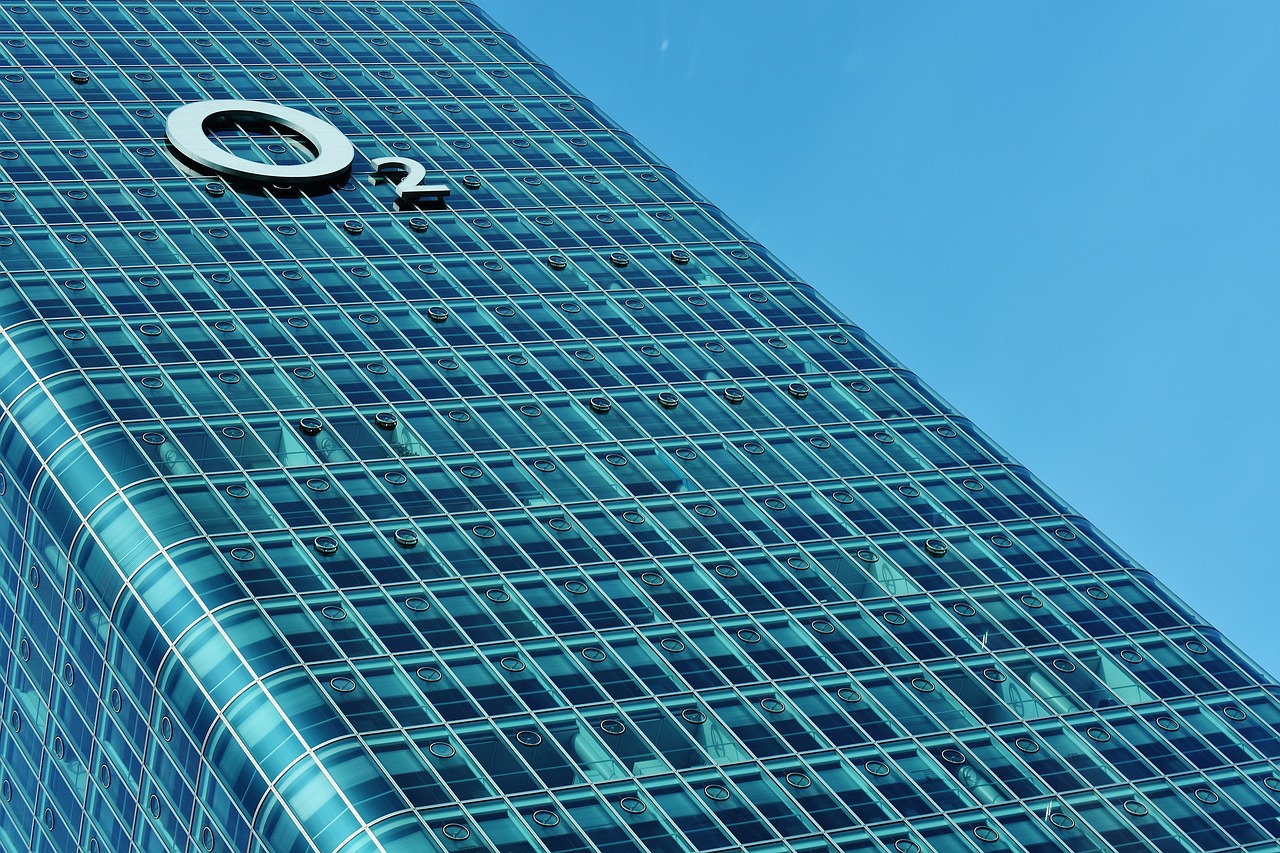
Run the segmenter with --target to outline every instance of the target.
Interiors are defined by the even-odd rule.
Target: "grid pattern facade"
[[[726,217],[470,3],[48,2],[0,6],[0,841],[6,850],[173,851],[848,851],[1275,850],[1280,806],[1280,698],[1266,675]],[[351,176],[310,189],[222,179],[185,164],[165,143],[165,115],[185,104],[232,97],[295,107],[339,127],[358,151]],[[305,163],[312,155],[291,133],[225,123],[212,129],[231,152],[265,162]],[[369,159],[411,157],[453,188],[446,205],[403,205]]]

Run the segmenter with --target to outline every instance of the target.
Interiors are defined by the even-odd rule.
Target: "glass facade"
[[[19,2],[0,9],[0,843],[12,851],[609,851],[1034,851],[1275,849],[1280,820],[1280,699],[1272,679],[637,142],[469,2]],[[255,101],[214,110],[190,132],[167,119],[186,104]],[[206,132],[235,157],[204,168],[185,155]],[[304,112],[307,123],[259,120],[277,106]],[[344,168],[316,179],[330,155]]]

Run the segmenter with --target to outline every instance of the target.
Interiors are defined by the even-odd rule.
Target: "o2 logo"
[[[258,101],[226,99],[184,105],[170,113],[166,123],[166,137],[175,150],[194,163],[230,177],[266,182],[301,184],[323,182],[345,175],[351,168],[356,153],[353,144],[337,127],[322,119],[292,108]],[[206,132],[206,124],[215,117],[248,119],[280,125],[302,136],[316,152],[314,158],[307,163],[282,165],[257,162],[237,156],[213,141]],[[427,174],[425,166],[416,160],[394,156],[370,159],[375,177],[392,168],[406,173],[395,183],[399,200],[414,203],[431,196],[440,201],[451,192],[447,184],[426,184]]]

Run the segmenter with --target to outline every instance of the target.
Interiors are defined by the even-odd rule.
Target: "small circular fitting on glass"
[[[725,801],[729,799],[730,793],[728,789],[721,785],[712,784],[704,787],[704,794],[710,799],[716,801]]]
[[[798,399],[802,399],[808,396],[809,392],[808,387],[800,383],[790,383],[787,387],[788,394],[794,398]]]
[[[1056,812],[1049,815],[1049,822],[1058,829],[1069,829],[1074,827],[1075,823],[1074,819],[1064,813]]]
[[[466,826],[456,823],[451,823],[443,825],[442,834],[447,838],[451,840],[464,840],[470,837],[470,831]]]
[[[82,70],[73,70],[69,76],[72,82],[78,84],[84,84],[90,81],[90,75],[88,71]]]
[[[547,473],[557,470],[557,467],[553,461],[546,459],[538,459],[533,463],[533,467],[540,472]]]
[[[315,538],[313,544],[314,550],[323,555],[331,555],[336,553],[338,549],[338,541],[331,537],[324,536]]]
[[[507,590],[497,588],[486,590],[485,597],[492,602],[497,603],[505,603],[510,601],[511,597]]]
[[[739,573],[738,569],[734,566],[726,564],[717,564],[714,568],[715,573],[721,577],[728,579],[736,578]]]
[[[774,497],[770,497],[763,500],[763,505],[767,508],[774,511],[780,511],[786,509],[787,505],[782,499]]]
[[[1103,729],[1098,727],[1090,727],[1086,729],[1086,735],[1092,740],[1096,742],[1106,742],[1112,739],[1110,733]]]
[[[1200,655],[1208,654],[1209,648],[1203,643],[1195,639],[1184,642],[1184,647],[1193,654]]]
[[[982,672],[983,677],[987,680],[994,683],[1001,683],[1007,680],[1006,675],[998,670],[991,668],[985,668]]]
[[[1129,663],[1139,663],[1144,660],[1143,656],[1135,650],[1131,649],[1124,649],[1119,652],[1119,656],[1125,661]]]
[[[568,580],[563,585],[564,589],[570,593],[576,595],[586,594],[589,590],[588,584],[580,580]]]
[[[1132,815],[1139,816],[1147,815],[1149,811],[1145,805],[1135,800],[1128,800],[1123,803],[1123,807],[1125,811]]]
[[[619,802],[619,806],[625,811],[632,814],[640,814],[646,811],[647,807],[644,802],[635,797],[628,796],[622,798]]]
[[[430,319],[435,322],[443,322],[447,320],[449,316],[448,310],[442,306],[433,306],[427,309],[427,314]]]
[[[645,520],[643,515],[639,512],[634,510],[627,510],[622,513],[622,518],[627,522],[634,525],[638,525],[644,523]]]
[[[864,768],[870,775],[880,777],[887,776],[890,771],[889,766],[884,762],[876,760],[872,760],[864,763]]]
[[[919,692],[928,693],[935,691],[935,685],[930,681],[922,677],[918,677],[911,679],[911,686]]]
[[[621,252],[614,252],[609,255],[609,262],[616,267],[622,268],[627,266],[631,259],[625,254]]]
[[[1072,541],[1077,539],[1077,534],[1073,531],[1067,528],[1058,528],[1053,531],[1055,536],[1061,540],[1066,541]]]
[[[524,671],[526,668],[526,664],[518,658],[512,657],[504,657],[498,663],[505,671],[516,672]]]
[[[547,265],[554,270],[562,270],[566,268],[568,263],[566,257],[559,255],[551,255],[546,260]]]
[[[614,719],[605,719],[599,723],[599,728],[606,733],[615,736],[625,733],[626,729],[626,725],[621,721]]]
[[[986,843],[994,843],[1000,839],[1000,833],[993,827],[986,825],[979,825],[972,830],[975,837]]]
[[[849,703],[856,703],[861,701],[861,696],[856,690],[851,687],[841,687],[836,692],[837,697],[843,701]]]
[[[254,551],[248,548],[242,547],[231,548],[229,553],[232,558],[239,562],[248,562],[254,560],[256,555]]]
[[[246,486],[239,484],[227,485],[225,489],[226,494],[231,497],[237,499],[247,498],[251,492]]]
[[[686,649],[685,643],[677,638],[669,637],[661,640],[659,644],[663,650],[673,653],[678,653]]]
[[[406,528],[395,530],[394,539],[397,545],[403,548],[412,548],[418,543],[419,539],[417,532]]]
[[[1103,588],[1095,586],[1086,588],[1086,594],[1091,598],[1098,600],[1105,600],[1109,598],[1109,592]]]
[[[894,842],[894,848],[897,853],[921,853],[921,849],[919,845],[908,839],[899,839]]]
[[[708,302],[705,297],[696,294],[687,297],[686,301],[690,304],[699,307],[707,306]],[[723,349],[714,349],[709,343],[707,348],[712,348],[712,351],[723,351]]]
[[[1053,668],[1060,672],[1067,673],[1074,672],[1077,668],[1075,663],[1066,659],[1058,658],[1051,661]]]
[[[354,219],[349,219],[343,222],[343,227],[346,232],[353,235],[358,235],[364,232],[364,224],[358,220]]]
[[[550,810],[541,809],[534,812],[532,816],[534,822],[545,827],[555,827],[560,821],[559,816]]]
[[[152,445],[159,445],[165,443],[166,437],[162,434],[151,432],[147,432],[142,434],[141,438],[143,442]]]
[[[408,220],[408,224],[411,230],[418,232],[423,232],[429,230],[430,224],[429,220],[424,217],[412,217]]]
[[[786,708],[785,704],[776,698],[772,697],[766,697],[760,701],[760,705],[767,713],[778,714],[784,712]]]
[[[962,617],[971,617],[976,615],[976,609],[970,604],[963,602],[959,602],[952,605],[951,608],[956,614]]]
[[[1005,536],[1000,534],[997,534],[990,537],[990,542],[997,547],[1002,548],[1010,548],[1013,544],[1012,540]]]
[[[398,419],[395,414],[388,412],[379,412],[374,417],[374,421],[377,427],[384,430],[391,430],[395,429],[398,423]]]
[[[900,611],[888,611],[882,614],[882,618],[887,624],[898,626],[905,624],[907,619]]]
[[[671,251],[669,255],[672,261],[678,264],[683,265],[689,263],[691,259],[691,254],[687,251],[683,249],[676,249]]]
[[[1161,715],[1156,718],[1155,722],[1158,727],[1166,731],[1176,731],[1181,727],[1177,720],[1166,715]]]
[[[534,747],[540,745],[544,739],[538,732],[530,730],[520,730],[515,736],[516,741],[522,745],[530,747]]]
[[[453,757],[456,753],[456,749],[450,744],[443,741],[437,741],[430,744],[428,749],[431,754],[437,757],[446,758]]]
[[[737,630],[736,636],[745,643],[751,644],[758,643],[762,636],[755,630],[748,628]]]
[[[82,329],[67,329],[62,332],[63,337],[68,340],[75,341],[85,340],[86,334]]]
[[[300,419],[299,424],[299,428],[304,434],[313,436],[319,434],[323,429],[323,423],[318,417],[308,416]]]
[[[1028,594],[1026,595],[1020,596],[1019,601],[1025,606],[1032,609],[1037,609],[1043,606],[1041,601],[1038,597]]]
[[[162,328],[157,324],[146,323],[138,327],[138,329],[143,335],[150,336],[158,336],[162,334]]]
[[[461,180],[464,186],[473,189],[480,188],[483,183],[480,177],[472,174],[462,176]]]
[[[640,575],[641,582],[648,586],[654,587],[664,585],[665,579],[660,573],[654,572],[645,572]]]
[[[741,403],[745,398],[745,394],[741,389],[735,388],[726,388],[723,392],[723,396],[729,403],[734,404]]]
[[[879,558],[875,552],[868,549],[860,549],[854,554],[858,559],[864,562],[871,563],[877,562]]]
[[[677,407],[679,403],[679,398],[674,392],[664,391],[657,394],[657,400],[662,407],[669,409]]]
[[[713,517],[717,515],[718,511],[716,507],[710,504],[698,504],[694,506],[694,512],[701,517]]]
[[[406,599],[405,604],[406,608],[414,612],[425,612],[430,609],[430,604],[428,600],[419,596],[414,596]]]
[[[933,556],[941,556],[947,554],[948,546],[944,540],[936,538],[927,539],[924,545],[926,551]]]
[[[611,401],[607,398],[602,396],[590,397],[589,404],[590,408],[595,412],[601,414],[608,413],[612,407]]]
[[[1033,740],[1024,737],[1020,737],[1014,740],[1014,745],[1019,751],[1030,754],[1037,753],[1040,749],[1039,744]]]
[[[1230,720],[1237,721],[1243,721],[1247,716],[1243,710],[1235,706],[1228,706],[1223,708],[1221,713]]]
[[[580,654],[585,659],[591,662],[601,662],[605,660],[607,656],[603,650],[597,647],[588,647],[581,650]]]
[[[345,693],[354,691],[356,687],[356,682],[352,679],[348,677],[339,676],[330,679],[330,685],[335,691]]]
[[[812,783],[810,778],[806,774],[795,772],[786,774],[785,778],[786,782],[791,786],[798,789],[802,789],[810,787]]]
[[[407,475],[399,471],[390,471],[383,474],[384,481],[392,485],[402,485],[408,482],[408,478]]]

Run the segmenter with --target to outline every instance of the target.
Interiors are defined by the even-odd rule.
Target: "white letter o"
[[[166,137],[175,149],[193,162],[228,176],[266,181],[297,183],[326,181],[344,174],[351,168],[355,153],[353,145],[337,127],[322,119],[291,108],[264,102],[229,99],[183,105],[169,114],[166,124]],[[316,150],[316,157],[308,163],[286,165],[255,162],[233,154],[210,139],[204,126],[214,116],[243,117],[263,119],[283,126],[303,136]]]

